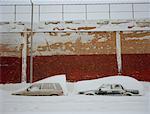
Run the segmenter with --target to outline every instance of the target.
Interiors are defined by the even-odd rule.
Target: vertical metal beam
[[[134,13],[134,4],[132,2],[132,20],[136,19],[135,18]]]
[[[16,22],[16,4],[14,7],[14,22]]]
[[[87,3],[85,6],[85,20],[87,20]]]
[[[31,41],[30,54],[30,83],[34,82],[33,81],[33,10],[34,6],[32,0],[31,1],[31,8],[32,6],[31,13]]]
[[[62,3],[62,21],[64,21],[64,5]]]
[[[39,12],[38,19],[39,23],[40,21],[41,13],[40,15],[41,11],[40,13],[40,4],[39,6],[39,10],[38,14]]]
[[[116,34],[116,49],[117,63],[118,71],[118,75],[121,75],[122,73],[122,63],[121,50],[121,42],[120,35],[120,31],[117,31]]]
[[[111,14],[110,3],[108,4],[109,6],[109,21],[111,18]]]
[[[22,48],[22,74],[21,81],[22,83],[26,83],[27,79],[26,76],[27,62],[27,33],[24,34],[26,34],[25,37],[22,37],[23,41]]]

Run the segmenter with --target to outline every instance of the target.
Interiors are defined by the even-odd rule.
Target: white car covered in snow
[[[119,95],[128,96],[132,96],[139,95],[139,91],[137,90],[132,90],[126,89],[120,84],[103,84],[96,90],[83,91],[79,92],[79,94],[90,95]]]

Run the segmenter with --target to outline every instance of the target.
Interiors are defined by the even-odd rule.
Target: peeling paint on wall
[[[1,41],[0,46],[0,56],[4,56],[19,57],[20,58],[21,57],[22,49],[24,44],[22,44],[22,39],[20,35],[18,34],[13,33],[11,34],[1,34],[0,41]]]
[[[39,33],[35,33],[34,38],[35,42],[34,40],[34,55],[37,56],[40,54],[41,55],[58,55],[62,54],[69,55],[75,54],[73,55],[82,55],[87,54],[85,55],[92,54],[115,54],[116,49],[115,46],[115,32],[90,32],[88,33],[68,33],[69,35],[62,36],[62,33],[57,33],[57,36],[47,36],[47,34]]]

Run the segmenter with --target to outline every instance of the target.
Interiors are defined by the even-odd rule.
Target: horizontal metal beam
[[[66,3],[68,4],[64,3],[66,4],[58,3],[59,4],[53,3],[55,4],[51,3],[52,4],[48,3],[48,4],[47,3],[43,4],[45,3],[39,4],[41,3],[37,4],[39,3],[33,5],[104,5],[113,4],[113,5],[116,4],[150,4],[150,2],[140,2],[138,3]]]
[[[33,5],[39,5],[37,6],[42,5],[105,5],[114,4],[112,5],[117,4],[150,4],[150,2],[140,2],[136,3],[130,2],[132,3],[79,3],[81,4],[77,3],[66,3],[68,4],[64,3],[66,4],[58,3],[59,4],[53,3],[55,4],[51,3],[52,4],[48,3],[49,4],[45,3],[46,4],[42,3],[43,4],[37,3],[33,3]],[[0,4],[0,6],[16,6],[14,5],[19,6],[33,6],[30,4],[10,4],[6,3],[8,4]]]
[[[114,29],[110,30],[106,29],[108,30],[79,30],[81,31],[77,30],[76,31],[74,30],[70,31],[72,30],[63,30],[65,31],[59,30],[60,31],[49,30],[45,31],[47,30],[43,31],[33,31],[33,33],[47,33],[51,32],[56,33],[62,33],[69,32],[73,33],[80,32],[84,33],[91,32],[105,32],[103,31],[108,32],[121,31],[125,31],[123,32],[130,31],[146,31],[150,32],[150,28],[146,28],[148,29],[123,29],[125,30],[121,29],[118,29],[114,30],[116,29],[112,30]],[[13,32],[0,32],[0,34],[11,33],[31,33],[31,31],[26,32],[22,32],[18,31],[20,32],[14,31],[16,32],[11,31]]]

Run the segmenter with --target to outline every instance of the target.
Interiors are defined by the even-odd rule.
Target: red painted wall
[[[108,54],[110,55],[70,55],[44,56],[40,56],[34,57],[33,79],[33,81],[36,81],[53,75],[60,74],[67,74],[67,80],[70,81],[75,81],[89,79],[93,79],[117,74],[117,68],[116,55],[112,54],[113,55]],[[131,76],[139,80],[148,81],[150,81],[150,54],[123,54],[122,57],[123,71],[123,75],[126,75]],[[16,83],[21,82],[21,58],[15,57],[1,57],[0,59],[1,64],[0,73],[1,71],[0,78],[0,83]],[[28,68],[27,73],[27,79],[29,83],[29,66]],[[29,56],[28,58],[28,67],[30,63],[29,60]]]
[[[21,82],[21,75],[22,65],[21,58],[15,57],[0,57],[0,66],[1,64],[0,69],[0,83],[14,83]]]
[[[123,75],[126,75],[131,76],[139,80],[148,81],[150,81],[150,54],[122,54],[122,61],[123,71]]]
[[[58,74],[66,74],[67,76],[67,80],[70,81],[75,81],[89,79],[93,79],[106,76],[115,75],[117,74],[117,67],[116,56],[115,54],[111,54],[107,55],[108,54],[105,54],[101,55],[66,55],[48,56],[40,56],[34,57],[33,81],[36,81],[47,77],[50,76]],[[29,70],[28,72],[28,80],[29,78]]]

